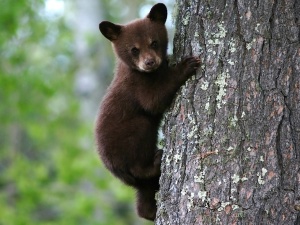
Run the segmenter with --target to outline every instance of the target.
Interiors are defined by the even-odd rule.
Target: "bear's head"
[[[142,72],[152,72],[156,70],[166,58],[168,39],[167,32],[165,26],[165,22],[167,18],[167,9],[165,5],[160,2],[152,7],[146,18],[138,19],[125,25],[118,25],[105,20],[99,24],[99,28],[102,34],[113,43],[114,50],[119,59],[132,69]]]

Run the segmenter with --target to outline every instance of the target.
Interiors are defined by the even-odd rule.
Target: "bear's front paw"
[[[188,57],[184,59],[179,63],[179,65],[181,68],[182,72],[184,75],[184,76],[188,77],[194,74],[196,74],[195,73],[197,69],[200,65],[201,64],[201,60],[199,58],[195,57]]]

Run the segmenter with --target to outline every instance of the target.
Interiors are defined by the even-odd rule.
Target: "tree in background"
[[[276,224],[294,225],[300,224],[300,178],[299,174],[300,156],[300,48],[299,40],[300,17],[300,2],[295,0],[279,1],[254,1],[250,0],[234,1],[195,1],[177,0],[176,29],[174,43],[174,58],[178,61],[181,57],[190,55],[201,56],[203,63],[202,68],[182,89],[171,110],[167,113],[164,128],[166,135],[165,152],[162,165],[161,188],[158,198],[158,211],[156,223],[161,225],[202,224]]]

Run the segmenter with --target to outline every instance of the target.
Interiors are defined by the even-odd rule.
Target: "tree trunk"
[[[236,0],[200,0],[196,1],[178,0],[176,6],[176,31],[174,41],[174,58],[178,61],[181,57],[191,55],[200,56],[203,62],[202,67],[193,78],[188,81],[179,94],[165,119],[164,132],[166,136],[162,166],[161,187],[158,197],[158,209],[156,225],[225,224],[252,224],[293,225],[300,224],[300,46],[299,42],[300,12],[300,0],[293,0]]]

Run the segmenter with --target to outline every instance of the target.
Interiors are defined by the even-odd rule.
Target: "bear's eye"
[[[154,48],[154,49],[158,47],[158,42],[157,41],[153,41],[151,44],[151,47]]]
[[[131,49],[131,53],[136,56],[139,54],[140,50],[138,48],[134,47]]]

